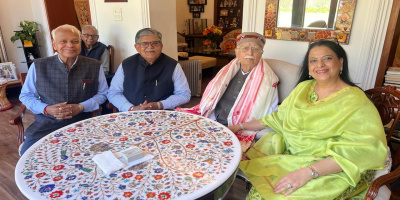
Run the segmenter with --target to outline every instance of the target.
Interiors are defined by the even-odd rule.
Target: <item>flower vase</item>
[[[217,47],[217,43],[213,42],[210,44],[210,47],[213,52],[214,51],[215,51]]]

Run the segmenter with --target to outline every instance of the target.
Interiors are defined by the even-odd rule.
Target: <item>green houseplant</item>
[[[24,20],[20,22],[20,27],[23,29],[19,31],[16,31],[14,36],[11,37],[11,40],[13,43],[18,40],[24,41],[25,40],[32,42],[34,45],[36,42],[34,34],[38,31],[38,23],[36,22]]]

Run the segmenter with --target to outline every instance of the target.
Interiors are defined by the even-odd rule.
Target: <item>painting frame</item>
[[[5,45],[2,34],[1,30],[1,26],[0,28],[0,63],[4,62],[8,62],[8,60],[6,52]]]
[[[220,16],[224,17],[228,16],[229,11],[227,10],[229,9],[224,9],[220,10]]]
[[[13,62],[7,62],[3,63],[0,63],[0,77],[8,79],[7,80],[7,81],[11,81],[18,80],[18,79],[15,67],[12,63]]]
[[[190,19],[188,20],[189,30],[189,35],[202,35],[204,30],[207,28],[207,19],[195,18],[197,19]]]
[[[104,0],[104,2],[128,2],[128,0]]]
[[[188,0],[188,5],[207,5],[207,0]]]
[[[204,6],[202,5],[190,5],[190,10],[188,11],[193,12],[204,12]]]
[[[200,18],[200,13],[202,12],[193,12],[192,14],[192,18]]]

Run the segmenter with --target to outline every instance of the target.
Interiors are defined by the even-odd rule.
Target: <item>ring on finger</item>
[[[61,107],[58,108],[61,112],[62,108]]]
[[[292,185],[289,183],[287,183],[288,188],[292,188]]]

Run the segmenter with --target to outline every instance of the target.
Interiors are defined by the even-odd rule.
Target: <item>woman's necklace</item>
[[[319,86],[317,89],[317,84],[314,88],[314,91],[317,96],[317,101],[328,97],[333,94],[336,90],[338,86],[338,84],[335,84],[335,88],[334,86],[328,93],[325,94],[327,95],[322,95],[322,93],[323,92],[319,91]]]

